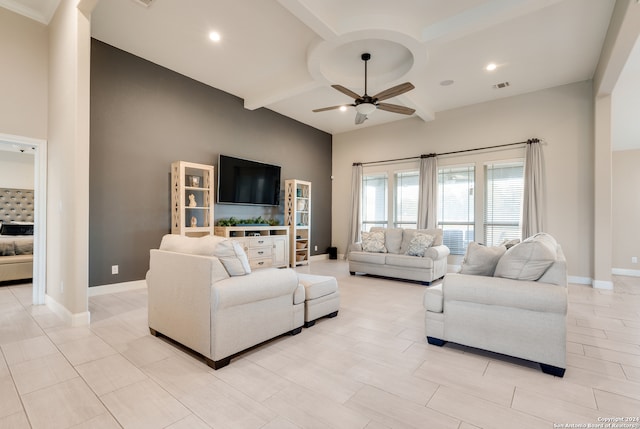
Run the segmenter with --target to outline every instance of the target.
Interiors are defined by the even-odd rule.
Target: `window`
[[[373,174],[363,175],[362,192],[362,227],[363,231],[369,231],[372,226],[376,226],[387,227],[387,192],[388,194],[387,185],[388,179],[386,173]]]
[[[418,203],[419,193],[419,171],[410,171],[406,172],[399,172],[395,174],[395,194],[394,217],[394,226],[404,228],[417,228],[417,222]]]
[[[484,227],[485,245],[490,246],[498,245],[504,241],[521,237],[521,230],[520,226],[524,181],[523,174],[524,167],[522,162],[489,164],[485,166],[485,193],[484,216]]]
[[[475,223],[474,225],[474,197],[475,169],[474,165],[438,168],[438,226],[443,229],[443,243],[449,247],[451,254],[458,255],[464,255],[469,242],[474,240]]]

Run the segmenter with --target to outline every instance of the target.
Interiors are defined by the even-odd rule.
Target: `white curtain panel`
[[[363,166],[359,163],[355,163],[352,168],[352,173],[350,219],[348,234],[348,248],[343,257],[346,259],[352,243],[360,242],[361,226],[361,212],[362,190],[362,186]]]
[[[429,229],[437,227],[437,173],[438,169],[437,164],[437,159],[435,155],[427,155],[420,158],[420,179],[419,190],[418,213],[418,220],[417,225],[418,229]]]
[[[544,219],[545,214],[544,199],[545,188],[544,177],[544,163],[541,143],[537,140],[532,140],[526,145],[525,154],[524,187],[522,218],[522,238],[525,239],[539,232],[543,232],[545,224]]]

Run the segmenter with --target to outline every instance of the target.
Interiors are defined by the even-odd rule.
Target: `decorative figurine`
[[[197,227],[197,218],[194,216],[191,217],[190,226],[193,227]]]
[[[189,194],[188,199],[189,197],[189,207],[197,207],[197,203],[195,199],[195,195],[193,194]]]

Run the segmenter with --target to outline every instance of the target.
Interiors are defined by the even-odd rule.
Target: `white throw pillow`
[[[213,256],[216,248],[218,244],[226,240],[225,238],[211,235],[208,235],[200,237],[191,237],[174,234],[168,234],[163,237],[160,246],[160,250],[170,251],[180,253],[192,254],[204,256]]]
[[[382,253],[387,253],[387,250],[385,246],[385,235],[383,231],[374,231],[370,232],[362,232],[362,245],[363,251],[369,252]]]
[[[475,242],[470,242],[467,249],[465,256],[462,262],[460,273],[470,275],[493,276],[497,265],[500,259],[508,249],[503,245],[489,247]]]
[[[412,256],[424,257],[425,251],[433,244],[434,238],[433,236],[428,234],[416,233],[410,242],[406,254]]]
[[[494,276],[520,280],[530,280],[534,281],[538,280],[555,261],[557,257],[557,243],[553,237],[545,233],[539,233],[510,248],[499,261],[495,270]]]
[[[215,255],[221,262],[230,276],[240,276],[250,274],[251,270],[247,256],[243,248],[237,241],[225,239],[225,240],[219,243],[215,250]]]

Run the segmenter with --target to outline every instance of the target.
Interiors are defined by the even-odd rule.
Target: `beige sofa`
[[[487,248],[483,252],[494,252],[492,265],[466,267],[468,272],[482,271],[482,275],[455,273],[447,274],[442,284],[426,289],[424,297],[426,337],[430,344],[441,346],[448,341],[512,356],[539,363],[543,372],[562,377],[565,371],[566,363],[567,272],[566,261],[561,248],[549,234],[538,234],[509,249]],[[468,252],[464,260],[472,260]],[[465,261],[461,270],[465,272]]]
[[[148,320],[151,333],[168,337],[202,355],[209,366],[218,369],[228,364],[235,354],[285,333],[298,334],[304,323],[304,311],[305,291],[294,270],[270,268],[251,271],[245,254],[236,242],[219,237],[211,236],[193,238],[175,235],[168,235],[163,238],[160,248],[150,250],[150,267],[146,277],[148,288]]]
[[[450,253],[448,247],[442,244],[442,229],[427,229],[421,230],[397,228],[383,228],[373,227],[369,233],[364,233],[362,242],[352,244],[348,256],[350,274],[362,273],[422,282],[428,285],[435,280],[442,278],[447,273],[447,257]],[[368,245],[366,241],[369,238],[373,245]],[[420,243],[421,239],[426,239],[426,242]]]

